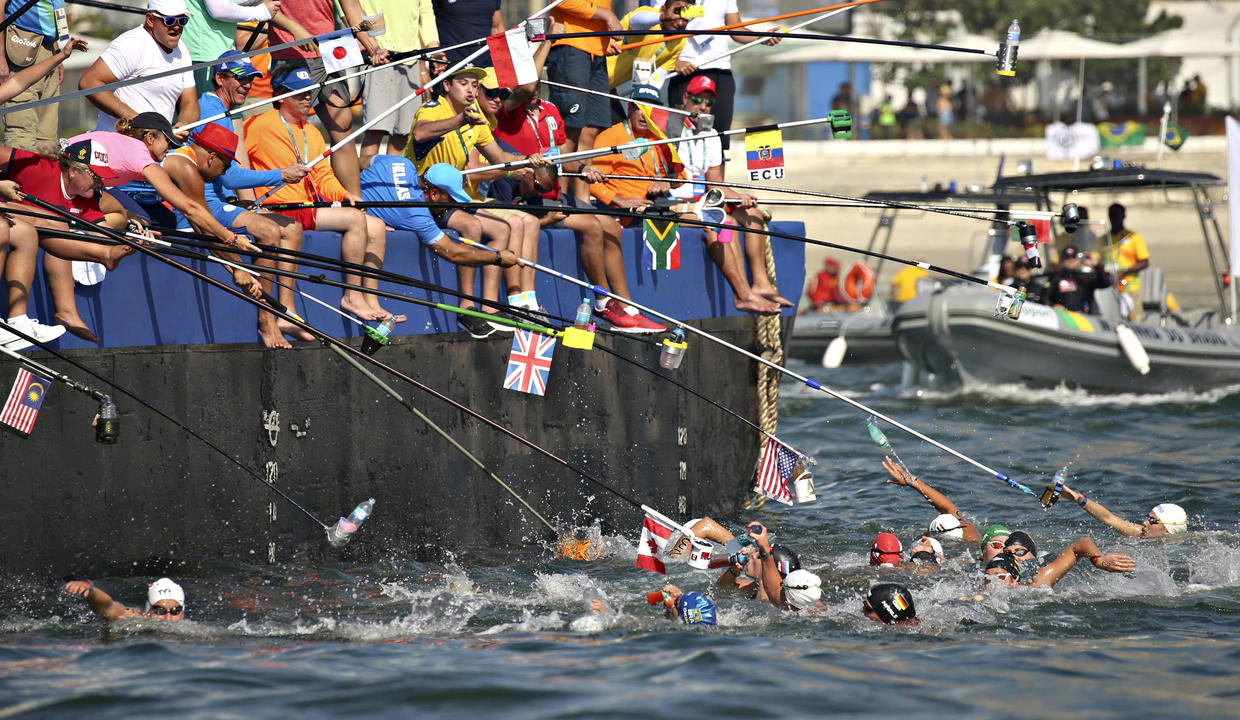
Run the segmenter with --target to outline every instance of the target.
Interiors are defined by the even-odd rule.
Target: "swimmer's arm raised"
[[[136,615],[135,611],[115,601],[104,591],[94,586],[87,580],[69,581],[64,587],[67,592],[84,598],[93,612],[106,620],[113,621],[124,617]]]
[[[1063,493],[1079,504],[1084,500],[1083,509],[1090,515],[1099,521],[1126,536],[1136,537],[1141,535],[1141,525],[1120,518],[1104,506],[1065,485],[1063,485]]]
[[[954,502],[919,478],[913,476],[889,457],[884,457],[883,466],[891,478],[886,483],[908,486],[913,488],[923,495],[935,508],[939,513],[952,515],[960,521],[962,530],[962,541],[969,543],[980,543],[981,535],[973,524],[966,520]]]

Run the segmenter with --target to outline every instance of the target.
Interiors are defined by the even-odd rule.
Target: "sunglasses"
[[[172,606],[171,608],[156,605],[151,607],[151,612],[157,615],[171,615],[175,616],[183,614],[183,606],[179,605]]]
[[[689,95],[690,101],[696,104],[701,104],[707,107],[713,107],[717,99],[703,96]]]
[[[509,96],[511,91],[508,89],[497,89],[483,88],[486,98],[506,100]]]
[[[184,15],[180,16],[166,16],[155,13],[149,13],[160,18],[165,26],[170,27],[178,26],[182,28],[186,27],[189,21],[189,17]]]

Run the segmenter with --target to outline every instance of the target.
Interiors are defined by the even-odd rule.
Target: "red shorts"
[[[300,208],[302,209],[282,210],[276,212],[300,223],[305,231],[310,231],[314,230],[316,226],[317,208]]]

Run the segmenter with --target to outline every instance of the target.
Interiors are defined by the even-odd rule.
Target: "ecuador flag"
[[[746,156],[750,182],[784,178],[784,161],[782,143],[782,131],[776,127],[747,133],[745,137]]]

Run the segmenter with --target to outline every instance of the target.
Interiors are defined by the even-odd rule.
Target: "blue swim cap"
[[[682,595],[676,602],[676,610],[681,620],[685,623],[691,625],[716,625],[716,609],[714,603],[708,598],[697,592],[689,592]]]

